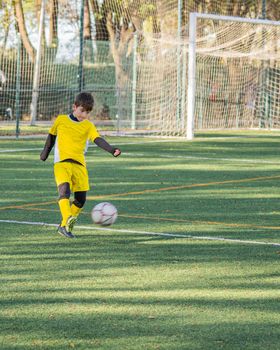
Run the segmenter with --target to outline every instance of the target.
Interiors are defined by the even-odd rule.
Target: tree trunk
[[[26,28],[25,23],[24,15],[22,5],[22,0],[13,0],[13,4],[16,21],[16,25],[18,30],[20,33],[23,45],[26,50],[31,61],[34,63],[35,59],[35,50],[32,45],[29,39]]]
[[[58,0],[51,0],[50,3],[50,20],[49,39],[49,46],[52,47],[57,47],[58,41]]]
[[[94,62],[103,62],[107,60],[109,56],[110,52],[109,47],[109,35],[106,24],[106,20],[109,7],[107,4],[107,0],[102,1],[104,2],[100,6],[98,0],[89,0],[94,17],[95,21],[95,38],[94,38],[96,45],[97,49],[94,54]]]
[[[89,5],[88,0],[85,1],[84,12],[84,39],[86,40],[91,39],[91,25],[90,18]]]
[[[106,23],[106,19],[107,15],[106,10],[106,0],[103,3],[101,9],[100,7],[97,0],[90,0],[95,20],[96,34],[95,38],[97,42],[98,41],[102,40],[103,41],[109,41],[109,34],[107,30]]]
[[[54,61],[57,53],[58,47],[58,0],[50,0],[49,3],[49,14],[50,18],[49,29],[49,36],[48,40],[49,41],[45,40],[44,41],[45,54],[48,54],[43,56],[44,57],[48,60],[50,60]]]
[[[90,17],[90,13],[89,4],[88,0],[85,1],[84,14],[84,55],[85,61],[92,62],[93,62],[94,57],[93,56],[93,52],[92,35],[91,22]]]
[[[117,96],[117,104],[118,114],[121,119],[125,118],[129,115],[130,111],[127,110],[127,88],[129,79],[128,78],[128,74],[125,70],[123,63],[123,59],[127,57],[127,49],[130,42],[133,38],[133,28],[125,25],[121,26],[119,37],[117,41],[116,37],[116,33],[112,19],[112,14],[108,12],[107,19],[107,28],[109,35],[111,46],[111,50],[115,65],[115,69]]]

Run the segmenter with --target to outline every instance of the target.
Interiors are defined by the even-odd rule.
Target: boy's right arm
[[[56,137],[56,135],[48,134],[45,144],[44,148],[41,153],[40,155],[40,159],[43,161],[44,161],[48,158],[49,154],[51,151],[55,143]]]
[[[106,140],[101,137],[96,137],[98,138],[95,138],[94,142],[97,146],[110,153],[115,157],[118,157],[121,153],[120,149],[118,148],[116,148],[110,145]]]

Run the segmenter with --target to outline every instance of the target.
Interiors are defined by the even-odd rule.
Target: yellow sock
[[[71,212],[70,203],[69,199],[65,198],[59,200],[58,205],[59,203],[60,210],[62,217],[62,219],[61,226],[65,226],[67,222],[67,219],[72,215]]]
[[[82,210],[83,209],[78,207],[73,203],[72,202],[71,209],[71,215],[77,217],[80,213]]]

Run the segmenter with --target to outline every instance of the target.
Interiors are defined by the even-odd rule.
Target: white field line
[[[98,231],[104,231],[125,233],[129,233],[143,235],[158,236],[174,238],[186,238],[196,240],[204,240],[219,241],[231,243],[247,244],[254,245],[262,245],[275,246],[279,247],[280,243],[275,242],[266,242],[250,240],[230,239],[231,238],[204,236],[199,236],[180,234],[175,234],[147,231],[128,230],[124,229],[118,229],[101,227],[91,226],[83,226],[77,225],[76,228],[81,229],[91,230]],[[19,224],[32,225],[57,227],[57,224],[53,224],[41,222],[18,221],[16,220],[0,220],[1,223]]]
[[[190,156],[185,156],[169,155],[159,154],[155,156],[158,158],[183,159],[189,159],[206,160],[223,161],[236,162],[251,163],[256,164],[254,163],[267,164],[279,164],[280,166],[280,162],[274,161],[276,162],[270,161],[268,161],[260,159],[247,159],[225,158],[212,157]],[[4,149],[0,150],[0,153],[8,153],[32,151],[40,151],[43,149],[41,148],[26,148],[24,149]],[[125,156],[137,156],[144,157],[147,155],[144,153],[123,152],[122,154]],[[137,144],[135,143],[123,143],[122,145]],[[165,142],[163,141],[152,141],[149,143],[156,142]],[[98,147],[94,145],[92,146],[89,147]]]

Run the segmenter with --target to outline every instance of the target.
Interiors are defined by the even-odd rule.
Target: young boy
[[[78,216],[82,209],[86,201],[86,194],[89,189],[89,185],[88,174],[85,161],[85,154],[88,140],[93,142],[102,149],[110,153],[117,158],[121,153],[120,148],[115,148],[101,138],[96,128],[88,119],[94,104],[94,100],[91,94],[87,92],[82,92],[76,96],[73,106],[73,112],[69,115],[59,115],[50,130],[43,150],[39,158],[43,161],[47,159],[54,145],[55,145],[54,163],[54,173],[59,195],[58,202],[62,218],[62,220],[58,228],[58,233],[66,237],[71,238],[75,237],[72,233],[73,228]],[[70,205],[70,198],[71,190],[74,194],[74,201]]]

